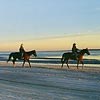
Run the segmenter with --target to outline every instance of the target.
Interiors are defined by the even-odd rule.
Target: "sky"
[[[0,0],[0,51],[16,51],[18,50],[21,43],[23,43],[25,50],[29,50],[33,49],[38,50],[64,50],[71,49],[73,43],[76,43],[78,48],[88,48],[99,49],[100,47],[100,0]]]

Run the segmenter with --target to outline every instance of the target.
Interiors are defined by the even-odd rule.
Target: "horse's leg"
[[[27,60],[29,64],[29,65],[31,69],[31,65],[29,60]]]
[[[66,59],[64,58],[63,57],[64,61],[63,59],[62,64],[61,68],[62,68],[64,63],[65,63]]]
[[[82,70],[84,65],[83,61],[81,61],[81,62],[82,66]]]
[[[63,58],[62,56],[61,61],[62,64],[61,67],[62,68],[64,63]]]
[[[68,62],[68,58],[66,62],[68,69],[69,67]]]
[[[25,61],[24,59],[23,62],[22,67],[24,67]]]
[[[78,70],[78,66],[80,61],[78,59],[77,61],[77,68]]]
[[[15,67],[15,63],[16,59],[13,59],[12,61],[13,63],[14,68]]]
[[[61,68],[62,68],[64,63],[62,62]]]

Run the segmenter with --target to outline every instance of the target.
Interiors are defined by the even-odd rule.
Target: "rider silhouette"
[[[25,52],[23,45],[24,44],[21,44],[19,50],[19,51],[21,55],[21,59],[23,56],[23,55]]]
[[[78,50],[80,50],[76,47],[76,43],[73,43],[72,49],[72,53],[75,57],[76,60],[77,58]]]

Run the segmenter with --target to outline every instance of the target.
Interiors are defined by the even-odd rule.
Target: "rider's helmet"
[[[73,45],[76,45],[76,43],[73,43]]]

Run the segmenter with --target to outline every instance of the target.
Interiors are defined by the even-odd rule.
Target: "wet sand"
[[[83,70],[80,65],[79,69],[75,68],[77,67],[71,65],[70,69],[67,68],[65,64],[64,67],[62,70],[60,65],[51,64],[32,64],[32,68],[29,68],[27,63],[25,64],[25,68],[22,68],[21,65],[23,63],[16,63],[16,67],[14,68],[12,65],[12,63],[0,62],[0,100],[100,100],[100,69],[99,67],[91,66],[85,66]]]
[[[92,65],[88,64],[90,65],[85,64],[83,68],[83,70],[81,64],[80,64],[77,70],[76,64],[69,64],[69,69],[68,68],[65,63],[62,69],[61,66],[61,64],[49,64],[45,63],[47,64],[42,63],[44,64],[40,63],[31,63],[32,68],[44,68],[53,69],[64,70],[70,70],[77,71],[90,72],[95,72],[99,73],[100,71],[100,64],[95,64],[97,65],[91,64]],[[16,62],[16,63],[15,67],[12,65],[12,62],[7,63],[6,61],[2,61],[1,63],[0,61],[0,67],[4,67],[5,68],[6,67],[11,68],[9,67],[13,68],[22,68],[22,62]],[[24,68],[29,68],[29,66],[27,62],[26,61]]]

